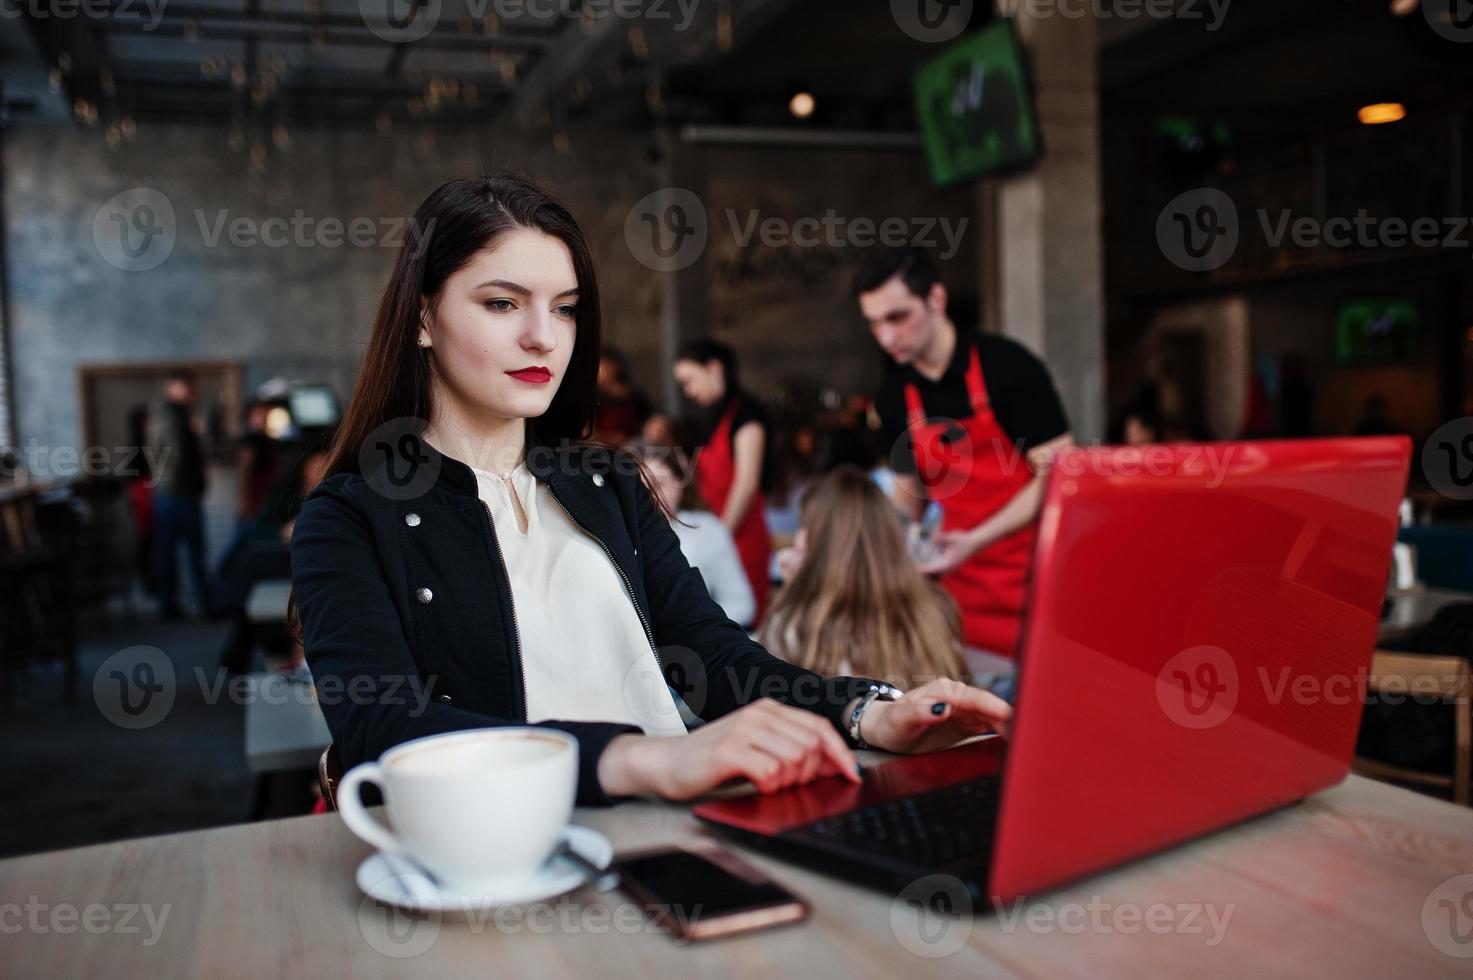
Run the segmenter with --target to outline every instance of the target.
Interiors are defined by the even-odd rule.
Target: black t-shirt
[[[953,357],[941,378],[933,382],[908,365],[891,365],[875,401],[884,448],[895,472],[910,474],[916,470],[907,429],[906,383],[916,385],[927,419],[966,419],[973,415],[966,386],[966,374],[974,345],[978,352],[987,393],[998,422],[1011,441],[1025,452],[1070,432],[1067,417],[1048,370],[1041,360],[1021,344],[1000,335],[959,331]]]
[[[737,433],[742,427],[751,422],[756,422],[766,431],[769,427],[769,420],[763,407],[749,395],[739,391],[721,402],[719,408],[711,409],[706,427],[707,434],[702,442],[709,443],[726,412],[731,409],[733,400],[738,401],[728,432],[728,438],[732,443],[729,450],[734,459],[734,440]],[[767,444],[771,442],[769,437]]]

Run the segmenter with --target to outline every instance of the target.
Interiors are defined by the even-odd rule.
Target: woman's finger
[[[781,762],[775,757],[758,749],[755,744],[747,743],[726,750],[723,762],[723,770],[728,777],[737,776],[747,779],[761,792],[765,794],[774,792],[781,788]]]
[[[781,769],[779,778],[783,785],[791,785],[805,781],[801,778],[808,758],[816,754],[813,747],[805,743],[801,736],[795,737],[788,733],[774,727],[753,734],[752,743],[756,748],[778,759]]]
[[[783,710],[780,714],[783,722],[799,726],[814,734],[818,738],[821,751],[832,766],[832,771],[856,783],[861,782],[858,772],[858,761],[828,719],[804,710],[783,705]]]

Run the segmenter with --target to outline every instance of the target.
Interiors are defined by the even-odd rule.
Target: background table
[[[282,624],[287,623],[292,585],[290,579],[260,581],[253,585],[245,603],[245,613],[247,621],[252,624]]]
[[[109,923],[139,904],[166,918],[152,946],[146,916],[135,914],[136,933],[9,929],[19,916],[12,912],[0,932],[0,962],[7,977],[491,977],[708,977],[1131,976],[1467,977],[1473,962],[1444,952],[1473,953],[1473,936],[1459,946],[1437,899],[1466,900],[1473,876],[1473,811],[1355,777],[1301,804],[997,913],[924,920],[903,901],[737,848],[813,904],[807,924],[710,943],[683,946],[643,925],[636,906],[617,891],[599,896],[586,889],[517,915],[414,920],[365,900],[353,883],[353,871],[369,852],[333,815],[305,817],[29,856],[0,862],[0,903],[106,908]],[[576,820],[610,835],[620,852],[704,835],[685,807],[661,802],[577,812]],[[1153,907],[1170,910],[1172,932],[1152,933],[1141,925]],[[1205,905],[1228,923],[1216,946]]]
[[[331,741],[331,735],[316,699],[310,677],[297,679],[280,672],[264,672],[251,675],[249,692],[245,712],[245,750],[248,766],[255,774],[316,768],[320,756]]]
[[[1430,622],[1443,607],[1458,603],[1473,602],[1473,594],[1439,589],[1423,589],[1392,594],[1393,605],[1389,616],[1381,622],[1378,632],[1378,642],[1385,643],[1404,639]]]

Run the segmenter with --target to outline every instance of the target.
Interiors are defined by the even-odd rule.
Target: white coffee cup
[[[527,878],[548,860],[571,819],[577,784],[578,746],[573,736],[552,729],[519,727],[464,731],[418,739],[393,747],[376,762],[360,764],[345,774],[337,792],[338,810],[349,829],[375,848],[411,859],[454,889],[483,892]],[[389,827],[368,814],[359,795],[364,782],[381,788]]]

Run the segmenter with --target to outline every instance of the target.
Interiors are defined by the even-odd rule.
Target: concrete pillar
[[[1078,442],[1102,439],[1105,429],[1103,243],[1102,238],[1097,23],[1093,17],[1066,17],[1049,7],[1045,16],[1029,16],[1028,5],[1019,5],[1015,21],[1031,64],[1044,150],[1042,161],[1026,173],[996,181],[995,206],[985,189],[978,194],[979,221],[995,233],[992,251],[996,273],[981,280],[996,282],[997,305],[985,304],[1001,331],[1027,345],[1047,362],[1061,394]]]

